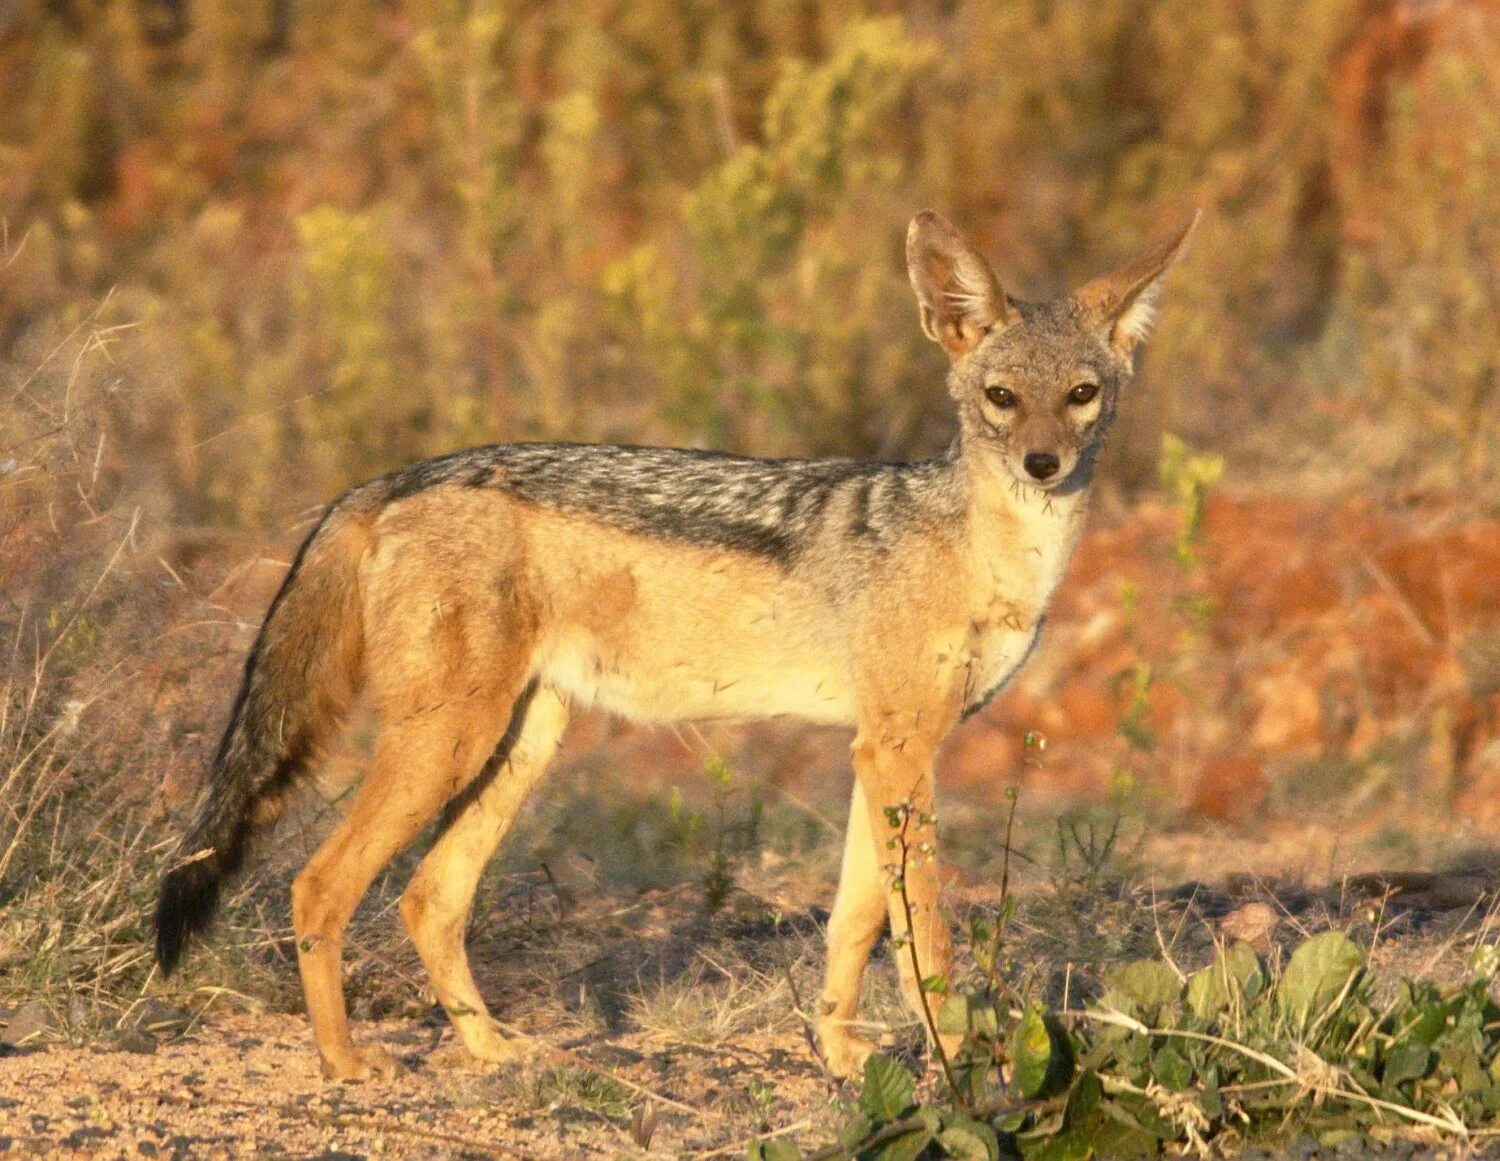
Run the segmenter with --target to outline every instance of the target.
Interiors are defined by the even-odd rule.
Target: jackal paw
[[[867,1058],[874,1052],[875,1046],[872,1042],[853,1033],[843,1026],[836,1026],[819,1029],[819,1039],[829,1070],[838,1078],[849,1078],[859,1075]]]
[[[485,1027],[482,1032],[475,1028],[466,1027],[462,1038],[464,1051],[463,1061],[469,1068],[484,1068],[488,1066],[518,1064],[536,1055],[540,1050],[539,1044],[530,1038],[505,1036],[493,1027]]]
[[[363,1049],[351,1048],[336,1055],[321,1055],[321,1066],[323,1078],[332,1081],[361,1082],[374,1078],[391,1079],[399,1073],[400,1067],[395,1058],[381,1048],[372,1047]]]

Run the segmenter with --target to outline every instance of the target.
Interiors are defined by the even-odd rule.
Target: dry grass
[[[1372,484],[1396,497],[1440,489],[1492,511],[1496,470],[1496,227],[1500,21],[1478,0],[1419,6],[1294,0],[1162,1],[1147,12],[1118,0],[1062,16],[1048,7],[955,5],[907,19],[831,2],[750,11],[580,2],[414,11],[396,25],[309,8],[269,52],[256,14],[205,6],[172,35],[111,9],[43,6],[0,45],[0,76],[16,96],[0,109],[0,267],[14,291],[0,302],[0,345],[34,368],[61,330],[101,309],[123,339],[104,469],[132,481],[169,518],[282,530],[304,506],[397,462],[494,437],[564,436],[701,443],[760,453],[902,453],[936,448],[949,430],[938,354],[918,335],[898,243],[913,209],[935,204],[980,236],[1023,297],[1083,280],[1191,203],[1210,210],[1194,252],[1177,272],[1117,457],[1122,476],[1149,483],[1163,424],[1266,476],[1338,491]]]
[[[783,1031],[797,1019],[786,979],[758,971],[743,963],[726,965],[700,951],[696,965],[674,978],[641,984],[630,1005],[630,1022],[652,1040],[665,1043],[677,1042],[710,1048],[751,1033]]]
[[[287,877],[320,837],[337,806],[311,800],[285,822],[184,974],[165,984],[152,973],[147,925],[157,880],[230,698],[256,609],[224,596],[233,552],[183,549],[196,538],[125,500],[97,452],[111,369],[109,344],[81,331],[24,380],[3,433],[28,459],[0,478],[0,578],[0,1009],[38,1000],[50,1008],[54,1033],[77,1044],[111,1042],[141,1023],[154,1046],[214,1007],[300,1009],[294,960],[288,952]],[[848,776],[844,741],[785,725],[672,739],[588,723],[482,888],[470,936],[479,977],[503,1018],[590,1063],[540,1065],[495,1083],[506,1108],[542,1113],[625,1148],[642,1093],[611,1076],[615,1046],[658,1063],[629,1075],[691,1098],[705,1071],[750,1059],[748,1079],[718,1079],[714,1125],[700,1132],[714,1147],[808,1115],[809,1104],[777,1105],[778,1078],[813,1065],[792,996],[815,1005],[822,962],[822,908],[831,899]],[[1187,969],[1202,963],[1232,917],[1252,901],[1275,911],[1274,946],[1335,926],[1373,944],[1375,961],[1452,979],[1494,924],[1488,907],[1372,897],[1349,872],[1419,868],[1472,858],[1476,836],[1427,794],[1430,750],[1416,726],[1370,756],[1288,764],[1300,781],[1273,786],[1264,816],[1226,827],[1161,807],[1177,789],[1171,752],[1131,751],[1138,789],[1087,811],[1041,790],[1057,769],[1026,757],[1016,867],[1019,901],[1006,977],[1017,990],[1075,1004],[1120,960],[1165,952]],[[419,966],[391,910],[421,844],[377,883],[350,933],[349,990],[356,1019],[398,1018],[426,1043],[442,1039]],[[987,782],[969,783],[944,810],[945,839],[970,878],[950,892],[956,915],[992,912],[1000,852],[997,785],[1018,771],[993,759]],[[875,1038],[916,1061],[921,1038],[884,947],[870,971],[861,1015]],[[1198,678],[1241,648],[1234,624],[1218,620],[1213,654],[1199,641],[1179,672]],[[1486,653],[1474,646],[1472,703],[1495,696]],[[1205,681],[1212,695],[1177,709],[1200,723],[1233,703]],[[1158,514],[1137,560],[1169,550],[1172,525]],[[706,751],[746,776],[701,779]],[[1206,882],[1185,894],[1173,889],[1189,876]],[[1110,842],[1115,808],[1128,818]],[[1257,665],[1275,646],[1259,639]]]

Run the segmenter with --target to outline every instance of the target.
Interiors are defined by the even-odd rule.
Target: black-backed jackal
[[[887,808],[910,803],[914,845],[931,843],[934,756],[950,729],[1001,689],[1026,659],[1078,538],[1100,447],[1151,321],[1162,275],[1182,251],[1193,223],[1067,298],[1032,304],[1007,297],[984,259],[939,215],[926,211],[911,223],[906,254],[924,331],[946,349],[961,432],[945,456],[919,463],[759,460],[690,450],[550,444],[492,446],[426,460],[356,488],[337,501],[303,545],[259,632],[200,810],[164,883],[156,920],[158,959],[167,971],[210,919],[223,883],[337,730],[356,693],[371,699],[380,723],[372,766],[347,816],[296,878],[291,891],[300,971],[324,1075],[351,1080],[393,1069],[386,1053],[353,1044],[341,988],[341,943],[347,920],[378,871],[442,810],[446,824],[403,895],[400,911],[435,990],[469,1052],[486,1061],[510,1060],[520,1049],[493,1024],[467,964],[463,931],[478,878],[551,758],[574,704],[655,722],[787,715],[856,727],[851,753],[856,777],[817,1028],[830,1066],[841,1075],[857,1070],[871,1046],[852,1030],[864,964],[886,922],[905,935],[906,911],[888,888]],[[936,866],[930,857],[906,868],[904,884],[921,972],[941,975],[951,969],[950,937],[936,907]],[[902,954],[903,987],[916,1009],[918,980]]]

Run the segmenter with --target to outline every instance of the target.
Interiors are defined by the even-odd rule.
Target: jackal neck
[[[1044,491],[1021,482],[995,457],[971,450],[953,457],[954,467],[964,481],[966,534],[976,587],[975,600],[979,603],[996,600],[1012,603],[1031,621],[1039,617],[1065,570],[1080,537],[1091,491],[1092,471],[1073,486]]]

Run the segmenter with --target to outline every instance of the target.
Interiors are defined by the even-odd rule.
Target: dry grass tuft
[[[690,970],[654,986],[643,985],[630,1004],[630,1022],[652,1040],[713,1047],[748,1034],[779,1031],[796,1025],[790,991],[784,978],[754,970],[744,963],[724,964],[701,953]]]

